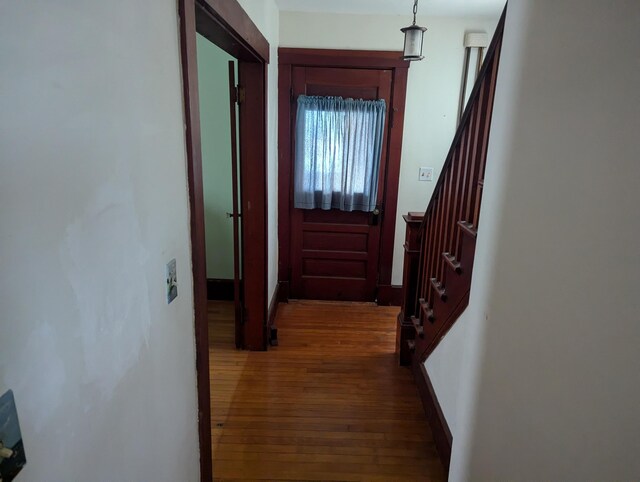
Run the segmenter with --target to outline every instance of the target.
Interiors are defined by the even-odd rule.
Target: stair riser
[[[434,315],[434,321],[430,322],[423,318],[424,338],[420,342],[417,351],[424,350],[442,336],[441,332],[444,327],[455,310],[459,308],[460,303],[463,298],[468,295],[471,283],[473,265],[467,266],[463,260],[473,260],[475,249],[475,238],[468,236],[464,236],[462,242],[462,249],[461,264],[463,268],[460,274],[456,273],[450,266],[445,272],[445,278],[443,284],[446,288],[447,296],[447,300],[443,301],[438,297],[434,297],[434,303],[432,308]]]
[[[449,317],[469,288],[470,275],[466,273],[459,275],[453,274],[447,282],[447,291],[448,297],[446,301],[443,301],[439,298],[435,298],[433,307],[434,317],[434,321],[424,323],[424,339],[431,340],[436,336],[445,322]]]
[[[476,243],[476,238],[471,236],[462,236],[461,241],[461,249],[460,264],[461,264],[463,273],[467,271],[473,267],[475,253]]]
[[[432,311],[430,307],[426,304],[420,306],[419,315],[419,317],[423,326],[427,324],[427,323],[431,323],[433,322]]]
[[[461,273],[458,273],[448,264],[443,282],[447,295],[446,301],[443,301],[440,297],[434,296],[434,307],[433,305],[434,320],[431,324],[438,322],[442,322],[447,319],[451,312],[457,305],[461,297],[469,290],[473,266],[472,263],[468,265],[461,261],[463,268]],[[462,243],[462,258],[472,261],[475,251],[475,238],[469,237],[464,237]],[[432,294],[437,295],[437,290],[434,289]],[[426,318],[422,317],[423,323],[426,324]]]
[[[464,310],[468,306],[469,296],[469,291],[462,298],[449,317],[444,322],[440,324],[440,328],[435,335],[429,338],[419,339],[416,343],[415,353],[418,358],[422,360],[426,359],[435,348]]]

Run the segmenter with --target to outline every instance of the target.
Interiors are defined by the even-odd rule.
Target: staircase
[[[403,281],[404,292],[402,309],[398,317],[397,346],[401,364],[421,363],[428,357],[468,305],[474,261],[476,241],[479,227],[479,214],[482,197],[492,111],[505,19],[506,8],[500,20],[457,130],[430,202],[424,213],[409,213],[403,217],[407,224]]]

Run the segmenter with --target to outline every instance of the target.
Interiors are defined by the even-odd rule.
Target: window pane
[[[386,107],[383,100],[371,101],[344,99],[337,97],[314,97],[300,96],[298,100],[298,114],[296,130],[295,195],[295,207],[371,211],[376,203],[378,175]]]

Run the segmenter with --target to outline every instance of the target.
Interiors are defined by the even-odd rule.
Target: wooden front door
[[[377,207],[374,212],[309,209],[296,209],[290,204],[290,218],[291,274],[290,297],[302,299],[372,301],[376,299],[376,292],[381,235],[380,225],[385,188],[385,178],[388,162],[388,152],[387,148],[393,74],[393,70],[316,67],[301,67],[292,68],[292,103],[291,136],[295,131],[296,99],[300,95],[340,96],[347,98],[370,100],[384,99],[387,107],[378,182]],[[290,193],[294,190],[289,186]]]

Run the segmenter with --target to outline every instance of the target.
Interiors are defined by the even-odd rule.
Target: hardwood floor
[[[398,367],[395,357],[395,320],[398,308],[359,303],[299,302],[279,305],[277,320],[279,345],[266,352],[248,352],[234,350],[233,304],[223,302],[210,302],[209,309],[214,472],[216,480],[393,481],[427,481],[445,479],[410,370]]]

